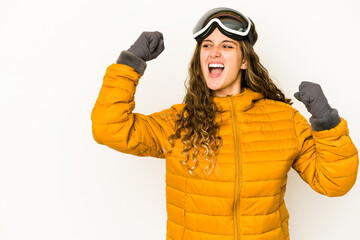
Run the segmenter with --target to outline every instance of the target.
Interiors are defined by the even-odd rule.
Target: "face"
[[[200,59],[202,71],[208,88],[214,91],[216,96],[222,97],[230,95],[235,95],[240,93],[241,79],[241,69],[246,69],[246,62],[243,58],[243,56],[239,42],[224,35],[217,28],[201,43],[200,54]]]

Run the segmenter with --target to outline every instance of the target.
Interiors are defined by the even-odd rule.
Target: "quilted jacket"
[[[224,97],[215,97],[214,101],[223,110],[220,134],[224,142],[217,157],[217,165],[208,177],[197,167],[195,176],[188,173],[187,168],[179,162],[185,158],[181,153],[182,147],[181,140],[177,140],[172,152],[167,151],[171,148],[167,138],[174,132],[174,121],[184,104],[177,104],[168,109],[149,115],[134,113],[134,96],[140,75],[130,66],[119,64],[112,64],[107,69],[100,92],[91,114],[93,136],[96,141],[121,152],[141,156],[149,156],[166,159],[166,193],[167,227],[166,240],[282,240],[289,239],[288,220],[289,216],[284,200],[288,172],[292,167],[309,186],[318,193],[331,197],[344,195],[351,189],[356,180],[359,160],[357,150],[349,136],[346,120],[342,118],[340,123],[332,129],[317,132],[312,130],[306,119],[290,105],[277,101],[266,99],[259,93],[244,89],[239,95]],[[199,166],[204,169],[208,164],[199,153]]]

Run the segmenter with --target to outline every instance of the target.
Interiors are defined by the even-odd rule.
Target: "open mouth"
[[[214,64],[209,64],[209,73],[210,77],[215,78],[219,77],[222,73],[224,69],[224,65],[222,64],[218,64],[218,63],[216,64],[212,63]]]

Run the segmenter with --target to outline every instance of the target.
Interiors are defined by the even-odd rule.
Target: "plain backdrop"
[[[187,68],[196,43],[192,38],[192,28],[203,13],[212,8],[222,6],[232,7],[246,14],[255,22],[259,36],[255,49],[274,81],[285,94],[293,99],[294,105],[308,120],[309,116],[304,106],[293,97],[301,81],[312,81],[320,84],[331,106],[337,109],[342,117],[347,120],[351,138],[356,146],[360,147],[359,81],[360,3],[356,0],[331,1],[319,0],[285,1],[276,0],[226,1],[105,0],[101,1],[69,0],[58,1],[32,0],[0,0],[0,240],[65,240],[166,239],[165,160],[127,155],[98,144],[93,140],[90,115],[100,89],[106,68],[115,61],[122,50],[128,49],[143,31],[159,31],[164,34],[165,50],[157,59],[150,61],[137,89],[135,111],[147,114],[164,109],[182,101],[185,92],[184,83],[187,76]],[[339,239],[360,240],[360,197],[359,180],[344,197],[331,198],[315,193],[291,168],[285,198],[290,215],[290,235],[292,240],[335,240]]]

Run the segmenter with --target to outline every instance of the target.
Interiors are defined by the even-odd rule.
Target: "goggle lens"
[[[251,21],[246,16],[239,12],[233,9],[227,8],[214,8],[205,13],[197,23],[193,29],[193,35],[194,39],[198,42],[202,42],[216,27],[219,27],[219,30],[225,35],[229,37],[240,41],[241,40],[248,39],[253,46],[253,37],[250,31],[251,25]]]
[[[216,14],[211,17],[207,20],[203,26],[204,27],[205,27],[207,23],[211,21],[212,19],[217,18],[227,27],[234,30],[242,32],[245,32],[248,26],[248,25],[247,21],[239,16],[232,13],[219,13],[221,14]]]

